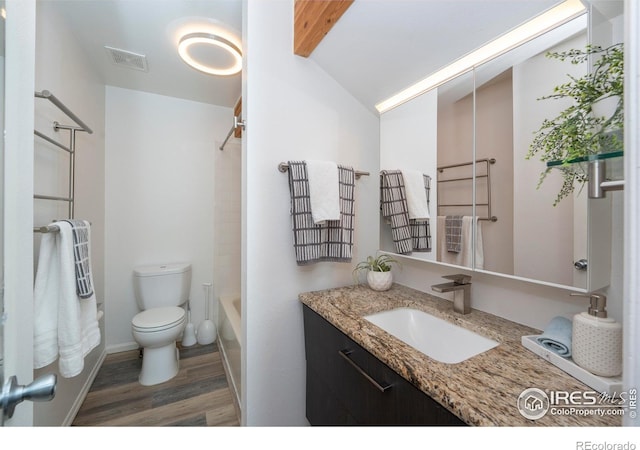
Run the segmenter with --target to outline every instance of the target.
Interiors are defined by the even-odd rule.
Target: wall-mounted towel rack
[[[438,166],[438,215],[440,215],[440,208],[453,207],[472,207],[473,203],[440,203],[441,188],[441,184],[447,183],[469,181],[474,181],[474,176],[462,176],[442,179],[441,176],[447,169],[469,166],[473,166],[474,162],[460,163],[442,166]],[[485,164],[485,174],[475,174],[475,179],[486,178],[486,203],[475,203],[476,206],[482,206],[487,208],[487,213],[486,217],[479,217],[478,220],[495,222],[499,219],[495,216],[491,214],[491,186],[490,167],[497,162],[495,158],[476,159],[475,164]]]
[[[34,227],[33,230],[34,232],[45,233],[52,233],[59,232],[60,228],[56,225],[46,225],[48,226]]]
[[[278,166],[278,170],[283,173],[287,172],[289,168],[288,164],[284,162],[280,162]],[[368,176],[371,174],[368,172],[355,170],[354,172],[355,174],[355,178],[358,179],[362,176]]]
[[[234,123],[232,127],[228,133],[224,141],[220,147],[219,146],[219,150],[223,151],[226,144],[230,138],[233,133],[240,127],[243,131],[245,128],[245,122],[238,116],[234,116]]]
[[[73,121],[77,125],[64,125],[57,122],[53,122],[53,129],[56,133],[60,130],[65,130],[69,131],[69,145],[67,146],[51,138],[38,130],[34,130],[34,135],[44,140],[69,153],[69,171],[68,196],[55,196],[38,194],[34,195],[35,199],[59,201],[68,202],[68,218],[74,218],[75,178],[75,160],[76,132],[85,132],[89,134],[93,133],[92,129],[75,114],[54,95],[49,90],[43,90],[34,94],[36,98],[46,99],[58,108],[62,112]],[[52,226],[45,226],[43,227],[34,227],[34,232],[46,232],[59,231],[58,227]]]

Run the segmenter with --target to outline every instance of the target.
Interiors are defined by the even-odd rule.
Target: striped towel
[[[291,197],[291,212],[293,224],[294,246],[297,265],[306,265],[322,261],[351,262],[352,254],[354,227],[354,207],[355,173],[353,168],[338,165],[339,176],[340,220],[328,220],[320,224],[315,224],[312,217],[308,177],[305,161],[288,161],[289,188]]]
[[[409,217],[404,182],[401,171],[397,170],[383,170],[381,173],[381,192],[380,196],[382,216],[390,221],[392,237],[396,248],[396,252],[400,254],[410,254],[413,250],[413,242]]]
[[[411,234],[413,243],[413,250],[419,252],[431,252],[431,242],[430,223],[429,219],[418,220],[416,219],[410,219]],[[430,185],[431,178],[427,175],[423,175],[424,185],[426,195],[427,203],[429,203]]]
[[[381,175],[381,209],[383,217],[391,222],[392,238],[396,248],[396,252],[400,254],[409,254],[413,251],[431,252],[431,237],[429,220],[423,220],[409,219],[408,207],[406,198],[406,194],[402,172],[398,170],[382,170]],[[425,191],[428,203],[430,188],[430,177],[424,174]]]
[[[76,283],[77,293],[80,298],[90,298],[93,294],[93,289],[91,281],[91,269],[89,248],[90,230],[90,225],[88,221],[82,220],[64,220],[71,225],[72,229],[74,256]]]
[[[461,252],[462,236],[462,215],[454,215],[452,216],[445,216],[445,227],[446,247],[448,252],[457,253]]]

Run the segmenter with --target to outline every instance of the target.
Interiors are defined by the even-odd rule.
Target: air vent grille
[[[147,72],[148,68],[146,56],[132,52],[111,47],[106,46],[104,47],[113,63],[119,66],[142,71]]]

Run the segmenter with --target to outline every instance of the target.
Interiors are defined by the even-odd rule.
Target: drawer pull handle
[[[339,350],[338,352],[342,358],[343,358],[353,367],[361,374],[381,392],[384,392],[391,388],[390,383],[383,386],[376,381],[351,359],[349,356],[352,352],[352,350],[344,349],[346,350]]]

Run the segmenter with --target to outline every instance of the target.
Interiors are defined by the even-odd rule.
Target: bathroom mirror
[[[413,252],[404,254],[412,258],[578,290],[596,289],[607,285],[611,266],[606,257],[606,245],[610,245],[610,203],[607,199],[589,200],[586,188],[553,206],[562,178],[560,171],[552,171],[538,189],[538,180],[547,166],[535,158],[525,158],[533,137],[545,118],[553,118],[566,106],[560,101],[539,99],[552,93],[555,86],[566,82],[568,73],[579,77],[587,71],[586,64],[574,65],[545,57],[547,51],[561,51],[573,48],[584,49],[588,41],[587,31],[588,17],[587,13],[551,30],[388,112],[381,115],[381,170],[414,167],[432,177],[429,208],[432,239],[432,252]],[[461,216],[471,222],[472,231],[463,237],[462,248],[453,253],[447,249],[447,235],[453,228],[448,227],[446,217]],[[383,218],[380,227],[380,250],[397,254],[390,232],[390,226]],[[589,258],[589,252],[599,257]]]

